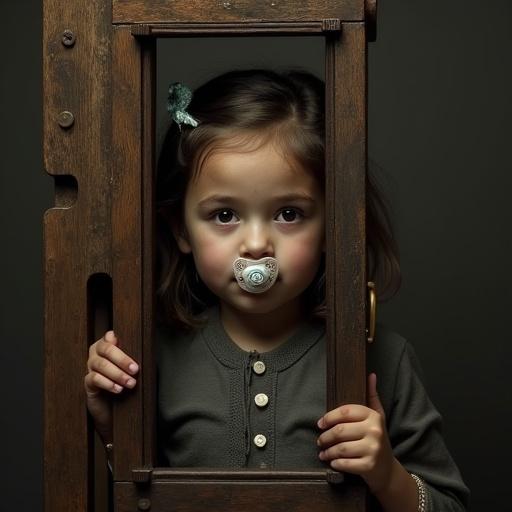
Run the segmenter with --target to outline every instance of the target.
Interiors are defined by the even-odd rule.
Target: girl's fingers
[[[327,448],[335,444],[346,441],[351,441],[363,439],[367,430],[367,425],[363,422],[356,422],[352,423],[341,423],[334,426],[321,434],[316,442],[320,448]]]
[[[329,449],[324,450],[319,453],[319,459],[326,461],[331,461],[337,459],[361,457],[368,455],[371,450],[371,448],[366,440],[359,440],[355,441],[350,441],[339,443],[328,448]]]
[[[96,398],[102,389],[104,390],[118,394],[122,391],[123,387],[109,379],[99,373],[91,371],[85,376],[85,387],[88,398]]]
[[[369,416],[371,409],[358,404],[347,404],[339,407],[328,412],[321,418],[319,420],[317,424],[320,429],[327,429],[339,423],[352,422],[359,422],[364,420]]]
[[[128,374],[134,375],[138,372],[139,368],[136,362],[122,351],[121,349],[116,346],[118,341],[113,332],[114,331],[108,331],[100,341],[95,344],[96,353],[97,355],[110,361],[115,365],[126,372]]]
[[[354,458],[341,458],[330,461],[330,466],[335,470],[339,471],[343,471],[354,474],[363,476],[369,472],[374,466],[372,460],[368,457],[356,457]]]
[[[133,388],[136,384],[136,380],[109,360],[104,357],[97,356],[89,359],[89,366],[90,372],[95,373],[95,374],[107,379],[109,382],[116,383],[123,387]],[[101,386],[104,390],[109,388]],[[103,379],[99,380],[104,383]]]

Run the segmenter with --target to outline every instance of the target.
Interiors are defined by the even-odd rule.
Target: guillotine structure
[[[326,392],[329,410],[344,403],[366,403],[366,344],[373,317],[369,312],[365,240],[365,173],[367,162],[367,43],[375,38],[376,0],[263,0],[44,0],[43,55],[44,111],[44,168],[55,181],[55,206],[44,215],[45,272],[45,315],[44,500],[46,512],[99,512],[110,509],[99,501],[98,461],[102,462],[86,408],[83,382],[89,346],[110,327],[125,341],[123,349],[142,365],[138,387],[115,400],[113,466],[110,487],[111,508],[117,512],[142,510],[188,512],[209,511],[276,511],[361,512],[366,509],[366,490],[362,480],[328,470],[267,471],[156,468],[156,425],[155,366],[153,346],[154,276],[155,65],[156,39],[172,37],[308,36],[325,38],[326,109],[327,329],[328,354]]]

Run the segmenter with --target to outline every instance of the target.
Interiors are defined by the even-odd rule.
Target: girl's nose
[[[258,259],[269,256],[274,256],[274,250],[270,235],[266,229],[259,223],[247,227],[247,229],[242,243],[240,249],[240,256],[249,259]]]

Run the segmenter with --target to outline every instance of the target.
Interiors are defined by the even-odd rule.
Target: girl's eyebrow
[[[222,203],[220,204],[228,203],[232,203],[236,202],[236,198],[231,196],[215,194],[202,199],[197,204],[198,207],[203,207],[208,206],[211,204],[215,204]]]
[[[284,203],[289,202],[302,202],[315,203],[315,200],[309,195],[305,193],[288,193],[288,194],[272,196],[268,199],[273,202],[280,202]],[[215,194],[200,200],[197,204],[198,207],[203,207],[208,206],[211,204],[221,204],[242,202],[241,199],[231,196]]]
[[[315,203],[315,199],[306,193],[300,193],[290,193],[282,195],[277,196],[273,196],[271,199],[275,201],[284,202],[308,202]]]

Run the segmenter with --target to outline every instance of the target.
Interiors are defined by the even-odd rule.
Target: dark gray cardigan
[[[305,321],[295,335],[275,350],[259,354],[243,351],[229,338],[220,321],[218,307],[209,311],[209,320],[204,327],[187,335],[176,336],[164,329],[159,332],[158,341],[159,434],[160,462],[165,466],[181,467],[298,469],[327,467],[318,458],[316,421],[325,413],[325,330],[322,324]],[[413,349],[403,338],[379,324],[375,343],[368,348],[368,371],[377,373],[379,395],[386,414],[388,432],[395,456],[408,471],[418,474],[427,482],[431,500],[430,510],[447,512],[466,510],[469,493],[445,445],[441,432],[441,417],[430,401],[418,375],[420,371]],[[261,400],[256,404],[256,394]]]

